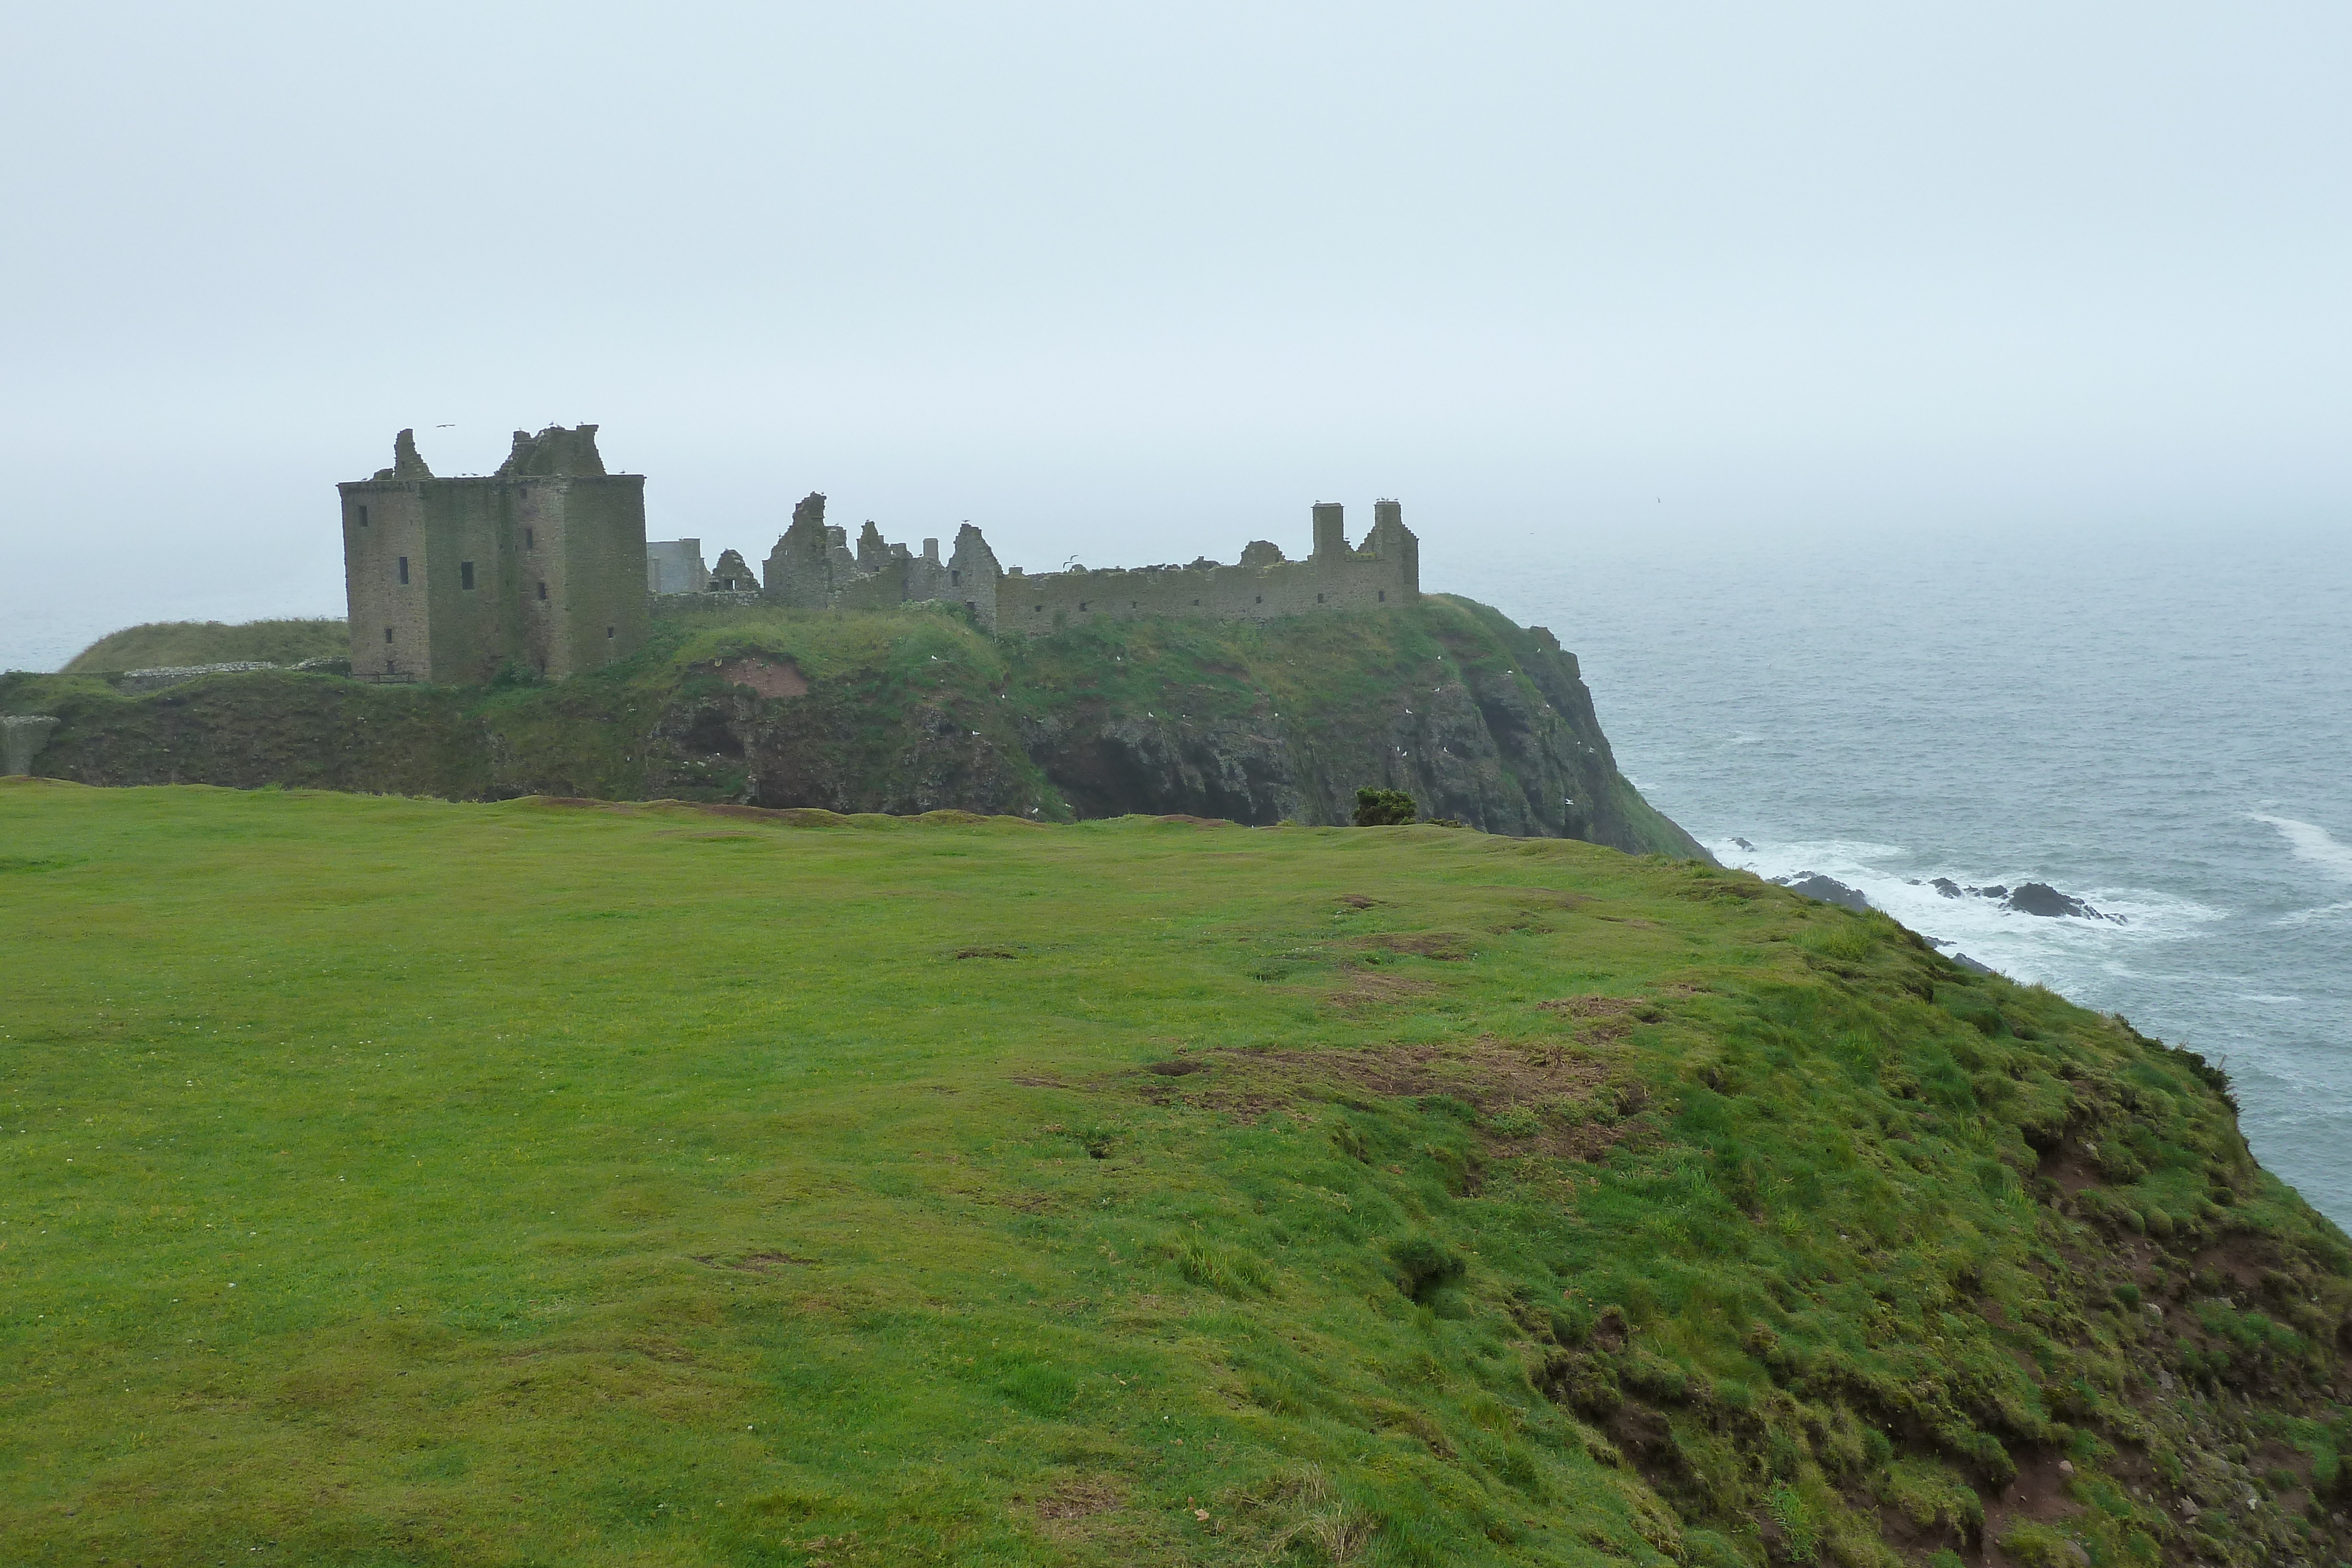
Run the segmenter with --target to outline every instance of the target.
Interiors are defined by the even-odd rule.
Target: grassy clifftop
[[[1499,832],[1579,837],[1635,852],[1702,852],[1619,776],[1573,658],[1550,637],[1468,601],[1435,597],[1417,608],[1266,622],[1140,622],[1088,628],[1034,642],[982,635],[960,612],[926,605],[887,612],[726,612],[658,622],[652,647],[626,664],[558,685],[472,689],[372,686],[329,674],[269,672],[216,675],[135,699],[92,674],[0,677],[0,711],[52,713],[65,721],[37,766],[43,773],[94,784],[282,785],[478,800],[541,794],[702,800],[901,813],[956,808],[1056,821],[1142,811],[1225,817],[1250,823],[1347,821],[1360,786],[1408,789],[1426,812]]]
[[[102,637],[63,665],[62,674],[99,674],[150,668],[257,661],[293,665],[307,660],[344,658],[349,653],[347,627],[341,619],[269,619],[233,624],[215,622],[155,622],[133,626]]]
[[[1256,829],[1145,818],[1059,826],[944,813],[919,821],[719,807],[488,803],[0,783],[0,946],[13,959],[0,1047],[9,1113],[0,1196],[0,1558],[26,1562],[909,1563],[2082,1564],[2325,1563],[2345,1558],[2347,1240],[2251,1160],[2212,1069],[2051,994],[1958,971],[1896,927],[1703,864],[1436,829]]]

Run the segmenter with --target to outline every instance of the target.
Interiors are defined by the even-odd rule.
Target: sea
[[[1764,540],[1628,536],[1520,552],[1508,571],[1464,562],[1453,580],[1521,622],[1548,625],[1578,654],[1622,772],[1724,862],[1772,877],[1826,874],[1927,936],[2021,981],[2038,982],[2225,1067],[2256,1156],[2337,1223],[2352,1227],[2352,529],[2333,527],[2124,532],[2092,528],[1965,537],[1902,532]],[[2104,917],[2025,915],[1998,898],[1945,895],[1937,878],[1966,889],[2046,883]]]

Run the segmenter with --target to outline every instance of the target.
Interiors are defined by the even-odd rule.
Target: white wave
[[[2238,999],[2250,1003],[2276,1005],[2284,1004],[2299,1005],[2304,1000],[2301,997],[2290,995],[2241,994]]]
[[[1903,847],[1870,841],[1835,840],[1758,843],[1748,849],[1727,838],[1708,845],[1723,863],[1774,879],[1815,872],[1855,888],[1875,907],[1912,928],[2018,979],[2053,983],[2090,973],[2144,978],[2126,955],[2149,952],[2150,946],[2189,939],[2227,914],[2189,899],[2140,888],[2105,887],[2082,890],[2076,894],[2105,914],[2124,916],[2121,921],[2028,915],[1978,896],[1947,897],[1930,883],[1939,875],[1965,886],[2045,880],[2042,871],[1989,874],[1936,866],[1916,871],[1916,860]],[[2208,985],[2215,978],[2209,971],[2196,977]]]
[[[2324,868],[2339,879],[2352,883],[2352,847],[2336,839],[2326,828],[2298,820],[2258,812],[2247,813],[2251,819],[2273,826],[2287,841],[2292,852],[2298,858]]]
[[[2352,914],[2352,902],[2345,902],[2294,912],[2279,917],[2275,924],[2281,925],[2296,925],[2331,917]]]

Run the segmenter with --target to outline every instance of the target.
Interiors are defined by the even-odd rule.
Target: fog
[[[1008,566],[1230,559],[1254,536],[1304,549],[1309,502],[1398,497],[1423,542],[1423,584],[1492,578],[1496,551],[1597,560],[1803,533],[2167,531],[2332,527],[2352,511],[2352,12],[2333,5],[1876,5],[624,7],[13,6],[0,53],[0,666],[49,668],[100,632],[139,620],[342,612],[334,484],[387,465],[393,432],[412,425],[438,473],[488,472],[517,427],[596,421],[608,464],[648,475],[649,529],[763,556],[800,494],[826,490],[836,519],[909,539],[979,522]]]

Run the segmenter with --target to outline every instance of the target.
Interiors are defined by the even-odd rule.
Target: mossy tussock
[[[98,790],[38,780],[0,784],[0,941],[12,955],[0,1331],[15,1376],[0,1394],[0,1557],[211,1562],[260,1545],[291,1562],[1748,1563],[2316,1563],[2343,1559],[2352,1245],[2251,1159],[2213,1068],[2045,991],[1960,972],[1898,927],[1702,864],[1431,828],[1254,829],[1165,817],[1076,824],[541,799],[490,805],[208,789]]]
[[[486,800],[526,794],[726,800],[766,807],[914,814],[943,807],[1057,821],[1143,812],[1275,822],[1346,823],[1364,786],[1402,789],[1431,816],[1506,833],[1574,836],[1634,852],[1703,852],[1618,774],[1571,654],[1485,607],[1435,596],[1417,608],[1248,623],[1150,620],[1091,626],[1038,641],[982,635],[961,612],[929,605],[872,612],[752,611],[681,614],[658,622],[652,646],[628,663],[548,687],[520,679],[481,689],[370,685],[327,674],[222,674],[133,699],[95,674],[0,677],[0,712],[55,714],[64,721],[37,764],[44,773],[97,784],[189,783],[318,788]]]

